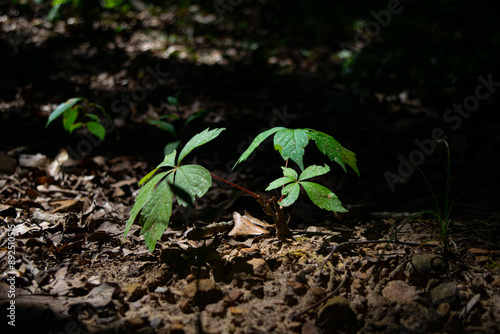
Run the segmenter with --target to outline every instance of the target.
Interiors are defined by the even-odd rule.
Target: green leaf
[[[162,167],[175,167],[175,162],[176,152],[175,150],[170,154],[165,156],[163,162],[159,164],[156,168],[143,177],[138,184],[139,186],[147,181]]]
[[[77,118],[79,113],[77,108],[70,108],[63,113],[63,126],[66,131],[70,133],[74,130],[72,127],[75,122]]]
[[[216,138],[221,132],[225,130],[225,128],[218,128],[210,131],[208,127],[207,129],[200,133],[194,136],[184,147],[181,151],[178,158],[178,165],[182,160],[182,159],[194,149]]]
[[[286,177],[286,176],[277,179],[271,182],[267,188],[266,187],[265,191],[269,191],[275,189],[284,185],[288,183],[296,181],[296,179],[290,177]]]
[[[212,184],[212,180],[210,172],[200,165],[185,165],[177,168],[174,173],[170,174],[168,178],[174,192],[177,196],[177,201],[184,206],[193,205],[196,196],[201,197],[208,191]]]
[[[164,154],[166,155],[170,154],[178,148],[180,144],[180,140],[176,140],[178,141],[171,142],[167,144],[164,148]]]
[[[121,5],[123,1],[124,0],[104,0],[104,7],[107,9],[111,9]]]
[[[235,164],[232,169],[238,164],[246,160],[259,145],[271,135],[277,132],[278,131],[285,129],[284,127],[275,127],[273,128],[268,130],[257,135],[248,148],[243,153]]]
[[[320,166],[314,165],[307,167],[301,174],[299,178],[299,182],[300,181],[328,173],[331,169],[325,164],[324,166]]]
[[[168,96],[167,99],[168,103],[173,105],[178,108],[179,106],[178,102],[178,98],[173,96]]]
[[[327,188],[323,186],[316,183],[310,182],[301,182],[301,184],[304,188],[309,197],[312,201],[315,204],[320,208],[335,212],[349,212],[342,205],[342,204],[336,195]]]
[[[285,167],[282,167],[283,172],[284,176],[289,177],[295,180],[297,180],[298,175],[296,171],[294,169]]]
[[[60,8],[62,5],[62,3],[58,3],[54,5],[54,1],[53,4],[53,6],[49,12],[47,16],[47,18],[48,22],[52,22],[57,16],[59,13]]]
[[[69,131],[70,135],[75,129],[82,127],[83,125],[83,123],[81,122],[79,122],[74,124],[70,127]]]
[[[274,145],[275,149],[279,151],[281,155],[284,160],[290,159],[296,163],[302,171],[304,168],[303,163],[304,149],[307,145],[309,141],[309,136],[308,138],[307,132],[301,129],[283,129],[275,134],[274,139]]]
[[[203,109],[194,113],[194,114],[187,118],[187,119],[184,124],[184,126],[186,126],[191,122],[198,118],[199,118],[203,117],[211,112],[211,110],[207,109]]]
[[[135,203],[130,212],[129,218],[127,221],[123,239],[124,240],[136,218],[139,213],[152,196],[156,185],[162,178],[172,171],[167,171],[155,175],[152,179],[139,189],[139,191],[135,201]]]
[[[177,138],[177,134],[175,128],[173,124],[169,122],[158,120],[149,119],[148,117],[147,122],[150,124],[156,126],[162,130],[167,132],[171,134],[176,138]]]
[[[176,120],[180,119],[180,117],[176,114],[166,114],[168,115],[164,115],[159,118],[162,119],[168,119],[168,118]]]
[[[348,164],[359,176],[359,172],[356,166],[356,155],[352,152],[346,149],[337,141],[329,135],[322,132],[311,129],[306,129],[307,132],[312,140],[314,140],[319,150],[324,154],[332,161],[336,162],[346,171],[345,164]]]
[[[85,100],[84,98],[71,98],[65,102],[58,105],[55,110],[51,113],[46,124],[46,127],[55,119],[65,112],[67,110],[74,106],[74,105],[80,101]]]
[[[282,190],[282,195],[285,196],[279,203],[280,205],[285,207],[290,205],[294,203],[298,198],[300,193],[300,188],[299,183],[295,182],[296,183],[286,185]]]
[[[154,250],[157,241],[161,236],[167,227],[169,222],[172,211],[173,192],[168,183],[167,178],[164,178],[156,189],[141,211],[140,220],[142,227],[141,232],[144,236],[146,248],[147,246],[151,252]]]
[[[91,121],[92,122],[87,122],[86,125],[89,131],[90,132],[97,137],[102,140],[104,140],[106,134],[106,130],[105,129],[100,123]]]
[[[88,113],[84,116],[88,117],[97,122],[99,122],[99,117],[97,115],[89,113]]]
[[[360,176],[359,170],[358,169],[356,165],[357,160],[356,158],[356,154],[349,150],[342,147],[342,149],[341,153],[343,157],[344,162],[348,165],[355,171],[358,176]]]

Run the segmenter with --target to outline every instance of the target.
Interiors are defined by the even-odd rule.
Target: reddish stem
[[[256,194],[247,189],[233,183],[229,181],[217,176],[213,174],[211,174],[211,178],[212,177],[227,184],[236,188],[242,191],[247,193],[257,199],[259,198],[259,195]]]

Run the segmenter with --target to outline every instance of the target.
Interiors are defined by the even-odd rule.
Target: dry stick
[[[323,298],[310,306],[297,314],[291,313],[290,316],[292,322],[295,318],[299,317],[304,314],[315,308],[336,294],[343,286],[346,283],[348,274],[348,270],[344,260],[342,256],[340,255],[341,258],[344,264],[345,271],[341,282],[334,291],[333,291],[329,293]]]

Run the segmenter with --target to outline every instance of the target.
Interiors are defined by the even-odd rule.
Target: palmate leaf
[[[280,205],[285,207],[290,205],[294,203],[298,198],[300,193],[300,187],[298,182],[294,182],[285,186],[282,190],[282,194],[284,197],[279,203]]]
[[[291,182],[295,182],[297,178],[293,178],[285,176],[286,177],[279,178],[270,183],[268,187],[264,190],[267,191],[269,191],[275,189]]]
[[[306,129],[307,132],[310,138],[315,141],[317,147],[323,154],[327,155],[330,160],[337,162],[346,172],[345,164],[349,165],[358,175],[360,175],[356,165],[356,155],[352,152],[343,147],[339,142],[329,135],[322,132],[310,129]]]
[[[208,127],[207,129],[200,133],[194,136],[184,147],[181,151],[179,155],[177,164],[179,165],[183,158],[188,154],[194,149],[216,138],[221,132],[225,130],[225,128],[218,128],[210,131]]]
[[[56,108],[50,115],[46,124],[46,127],[55,119],[65,112],[67,110],[74,106],[78,102],[86,99],[79,97],[75,98],[72,98],[63,103],[59,104]]]
[[[131,210],[129,214],[129,218],[127,221],[123,239],[125,238],[129,231],[137,216],[142,209],[151,198],[153,194],[155,187],[159,181],[172,171],[166,171],[156,175],[140,189],[136,198],[135,203]]]
[[[193,205],[196,196],[201,197],[208,191],[212,184],[212,179],[209,171],[203,167],[198,165],[185,165],[177,168],[174,173],[170,174],[168,177],[169,182],[172,186],[173,191],[177,196],[177,201],[184,206]]]
[[[173,193],[168,181],[168,177],[162,180],[152,195],[143,208],[140,215],[140,223],[142,227],[141,232],[144,236],[146,248],[147,246],[151,252],[154,250],[157,241],[168,226],[172,210]]]
[[[330,211],[337,212],[348,212],[348,210],[343,207],[342,204],[336,195],[327,188],[323,186],[316,183],[310,182],[301,182],[300,184],[303,186],[311,201],[319,207]]]
[[[170,154],[165,156],[163,162],[159,164],[156,168],[143,177],[138,184],[139,186],[144,183],[148,181],[161,167],[175,167],[175,162],[176,152],[175,150]]]
[[[301,170],[304,170],[303,159],[305,146],[307,146],[309,139],[307,132],[301,129],[284,129],[277,132],[274,137],[274,145],[275,149],[279,151],[283,159],[286,160],[290,159],[295,162],[299,166]]]
[[[91,133],[100,139],[103,140],[105,139],[106,131],[104,127],[99,123],[97,122],[92,121],[86,123],[87,128],[89,131]]]
[[[325,164],[324,166],[320,166],[314,165],[307,167],[301,174],[299,178],[299,182],[300,181],[328,173],[331,169]]]
[[[284,127],[275,127],[273,128],[263,132],[256,136],[250,145],[242,154],[238,160],[235,164],[232,169],[238,164],[246,160],[259,145],[271,135],[277,132],[278,131],[285,129]]]
[[[78,108],[71,108],[66,110],[63,114],[63,125],[64,129],[70,133],[74,130],[73,126],[77,118],[79,113],[77,109]]]

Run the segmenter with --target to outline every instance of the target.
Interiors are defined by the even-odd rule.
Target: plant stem
[[[223,182],[240,190],[249,194],[256,199],[261,206],[263,210],[266,215],[271,216],[276,226],[276,233],[279,240],[284,240],[292,234],[288,227],[287,221],[281,207],[275,197],[269,198],[255,194],[247,189],[215,175],[211,173],[211,177]]]
[[[258,197],[260,196],[256,194],[249,190],[245,188],[235,184],[227,180],[217,176],[213,174],[210,174],[212,178],[214,178],[225,183],[238,189],[250,195],[256,199],[260,198]]]

